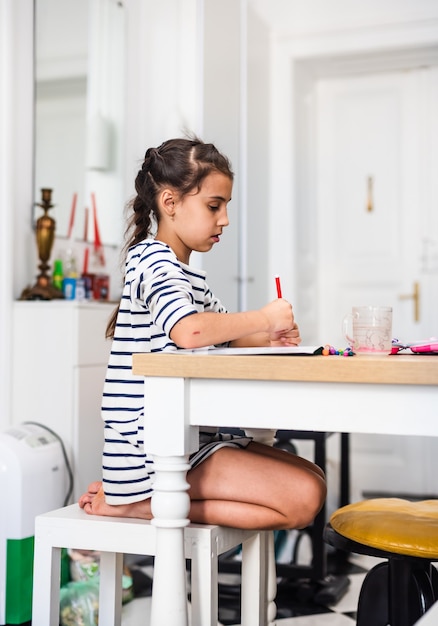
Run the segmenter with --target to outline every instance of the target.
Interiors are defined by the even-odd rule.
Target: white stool
[[[99,626],[121,626],[123,553],[155,556],[155,526],[145,520],[87,515],[76,503],[57,510],[37,516],[35,522],[34,570],[33,593],[32,626],[59,626],[61,548],[70,548],[100,551]],[[255,531],[246,531],[221,526],[189,524],[185,529],[185,557],[192,560],[191,575],[191,626],[216,626],[218,618],[218,573],[217,560],[219,555],[242,544],[242,625],[251,626],[266,624],[268,609],[266,595],[267,584],[264,564],[266,556],[266,533]]]

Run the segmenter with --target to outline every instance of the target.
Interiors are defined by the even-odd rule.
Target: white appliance
[[[32,602],[34,528],[35,517],[40,514],[63,506],[68,493],[68,466],[64,456],[62,444],[56,434],[39,424],[23,423],[0,432],[0,625],[23,624],[31,620]]]

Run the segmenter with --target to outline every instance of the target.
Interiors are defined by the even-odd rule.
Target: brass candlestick
[[[64,297],[62,291],[53,286],[51,281],[51,277],[49,273],[50,267],[49,261],[54,240],[56,221],[48,215],[48,211],[55,206],[51,204],[52,189],[45,188],[41,190],[41,203],[36,203],[36,206],[42,207],[44,214],[36,221],[36,239],[40,263],[39,265],[40,273],[37,277],[37,281],[33,287],[24,289],[20,299],[25,300],[37,300],[35,299],[48,300]]]

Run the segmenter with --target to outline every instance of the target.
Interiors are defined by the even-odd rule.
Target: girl
[[[127,245],[125,283],[120,304],[109,324],[106,335],[113,339],[103,394],[102,415],[105,425],[105,438],[103,454],[103,481],[90,484],[89,492],[80,497],[79,504],[88,514],[151,518],[150,500],[153,490],[154,467],[143,438],[144,399],[143,394],[143,379],[132,374],[132,354],[136,352],[157,352],[224,344],[232,346],[270,345],[298,345],[301,337],[290,304],[279,298],[259,310],[229,314],[207,286],[204,272],[189,267],[191,251],[206,252],[219,242],[224,228],[228,225],[227,206],[231,198],[233,177],[229,161],[214,146],[195,139],[173,139],[147,151],[135,183],[137,195],[132,203],[133,213],[127,230],[132,233]],[[199,451],[192,456],[187,477],[191,501],[190,518],[192,522],[224,525],[247,529],[282,529],[301,528],[310,524],[322,506],[326,495],[325,479],[319,467],[295,455],[253,441],[246,437],[232,437],[205,429],[200,435]]]

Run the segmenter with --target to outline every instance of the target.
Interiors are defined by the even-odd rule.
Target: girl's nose
[[[218,224],[223,227],[230,225],[229,224],[229,222],[227,210],[225,210],[219,215]]]

